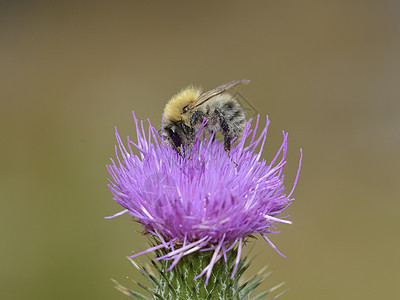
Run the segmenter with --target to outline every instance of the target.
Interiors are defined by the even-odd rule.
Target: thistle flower
[[[269,119],[266,117],[266,125],[257,137],[256,131],[259,125],[259,116],[251,129],[251,120],[247,123],[241,139],[228,155],[222,143],[201,133],[197,135],[191,148],[181,152],[190,153],[190,157],[181,157],[173,148],[163,143],[157,131],[148,120],[147,131],[142,121],[138,121],[133,113],[136,128],[137,142],[131,141],[128,136],[125,146],[116,130],[117,145],[115,149],[117,161],[111,159],[112,163],[107,168],[111,176],[109,187],[116,201],[125,209],[108,219],[127,213],[139,221],[146,232],[154,236],[159,240],[159,244],[144,251],[130,256],[132,258],[145,253],[162,250],[163,254],[155,259],[172,261],[167,270],[172,270],[184,256],[196,252],[212,251],[212,256],[206,267],[197,275],[195,279],[205,275],[207,285],[215,263],[222,258],[227,262],[227,253],[234,248],[236,257],[231,278],[234,276],[240,261],[242,246],[247,237],[260,234],[272,248],[282,255],[266,235],[279,233],[274,229],[277,223],[292,224],[285,216],[279,216],[290,204],[295,199],[291,197],[297,182],[301,165],[300,157],[299,168],[292,189],[288,194],[285,193],[283,169],[287,152],[287,133],[283,132],[283,142],[273,160],[269,163],[260,157],[266,140]]]

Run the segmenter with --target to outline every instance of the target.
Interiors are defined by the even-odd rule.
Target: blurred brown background
[[[134,135],[132,109],[142,119],[149,118],[159,127],[163,105],[176,91],[191,83],[210,89],[230,80],[248,78],[252,84],[238,88],[241,94],[263,115],[268,114],[272,122],[265,154],[268,159],[280,146],[282,129],[289,131],[287,186],[291,187],[297,167],[300,146],[304,152],[303,169],[290,212],[294,225],[280,225],[281,234],[272,239],[288,257],[284,260],[262,240],[257,240],[250,255],[258,255],[247,277],[267,263],[275,273],[261,288],[265,289],[285,280],[289,291],[280,299],[399,299],[400,265],[399,217],[400,213],[399,191],[400,109],[400,5],[398,1],[317,1],[187,2],[162,2],[147,4],[137,1],[52,2],[2,1],[0,9],[1,180],[0,299],[124,299],[123,295],[112,288],[111,277],[130,287],[135,287],[125,277],[140,278],[125,256],[146,247],[146,238],[137,233],[141,229],[126,216],[107,221],[102,218],[120,210],[108,192],[106,165],[113,154],[115,125],[123,136]]]

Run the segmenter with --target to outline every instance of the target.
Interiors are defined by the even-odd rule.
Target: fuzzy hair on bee
[[[166,143],[172,145],[178,153],[182,155],[181,150],[187,145],[192,143],[196,135],[202,127],[203,119],[207,121],[204,129],[212,133],[220,132],[224,137],[224,148],[229,154],[232,140],[241,136],[245,126],[246,119],[244,110],[235,98],[231,95],[224,92],[240,84],[248,84],[250,80],[236,80],[221,85],[214,89],[203,93],[201,88],[190,86],[184,89],[179,92],[169,100],[165,107],[163,115],[163,124],[160,132]]]

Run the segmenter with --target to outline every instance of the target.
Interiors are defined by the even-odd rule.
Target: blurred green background
[[[261,287],[265,289],[285,280],[289,291],[280,299],[400,299],[399,219],[400,121],[400,5],[398,1],[314,1],[190,2],[88,1],[71,2],[1,1],[0,8],[1,181],[0,299],[124,299],[123,295],[114,289],[110,277],[133,288],[125,276],[140,278],[125,256],[145,248],[147,239],[139,234],[141,228],[126,216],[111,220],[102,219],[120,210],[107,187],[107,174],[105,166],[114,154],[114,126],[118,126],[120,134],[134,136],[132,109],[142,119],[150,118],[158,127],[165,102],[177,91],[191,83],[210,89],[230,80],[247,78],[252,80],[251,85],[239,87],[240,92],[261,115],[270,115],[271,123],[265,157],[270,158],[280,145],[282,128],[290,133],[286,185],[290,188],[294,179],[301,147],[304,152],[303,168],[293,204],[289,209],[294,225],[280,225],[281,234],[271,238],[288,257],[284,260],[262,240],[254,241],[250,255],[257,255],[248,277],[263,265],[269,264],[274,275]]]

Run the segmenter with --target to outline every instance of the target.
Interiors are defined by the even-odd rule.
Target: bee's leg
[[[221,130],[224,136],[224,148],[229,154],[231,147],[231,142],[233,138],[230,133],[230,129],[226,120],[224,116],[219,109],[216,109],[215,112],[219,119],[219,124],[221,128]]]
[[[230,155],[231,146],[231,142],[233,139],[234,138],[231,133],[227,122],[226,121],[224,116],[219,109],[216,109],[215,111],[219,118],[220,126],[222,130],[222,132],[224,136],[224,148],[232,162],[237,166],[239,165],[234,161],[232,159]]]
[[[193,132],[191,131],[188,135],[189,152],[187,159],[191,160],[189,159],[191,159],[191,155],[193,146],[194,138]]]
[[[191,159],[191,155],[194,141],[195,136],[195,132],[193,128],[190,128],[189,132],[188,133],[189,149],[189,154],[188,159]]]
[[[216,139],[216,131],[215,130],[210,130],[209,132],[211,138],[212,135],[212,144]]]
[[[190,121],[191,127],[197,129],[198,132],[199,128],[201,128],[203,127],[198,125],[200,124],[201,125],[203,121],[206,117],[206,116],[202,111],[198,110],[196,110],[192,115]],[[204,126],[207,127],[207,125]],[[204,134],[204,133],[205,132],[201,133]],[[194,135],[193,138],[194,140]]]
[[[191,159],[191,156],[193,144],[191,141],[189,148],[190,146],[189,151],[189,155],[188,159]]]
[[[228,156],[233,163],[237,166],[239,165],[231,158],[230,153],[231,146],[231,142],[233,139],[233,138],[227,135],[225,136],[224,137],[224,148],[228,155]]]
[[[192,150],[192,145],[194,141],[196,134],[196,130],[193,128],[198,128],[197,126],[198,124],[203,122],[204,118],[206,118],[206,116],[202,111],[198,110],[197,110],[193,112],[193,113],[190,120],[191,129],[192,131],[191,130],[190,154]],[[190,155],[189,156],[190,158]]]
[[[224,136],[224,148],[227,153],[228,151],[228,155],[230,153],[231,145],[232,138],[231,138],[228,136]]]
[[[203,121],[204,117],[205,119],[205,114],[201,111],[197,110],[192,114],[190,122],[192,127]]]
[[[184,156],[187,157],[186,152],[187,145],[189,144],[189,152],[188,159],[190,159],[192,149],[192,145],[194,140],[194,130],[191,126],[187,126],[183,123],[182,122],[181,126],[184,133],[185,139],[184,145],[182,145]]]
[[[183,158],[184,158],[184,153],[182,155],[181,148],[183,147],[177,147],[174,143],[170,144],[172,145],[174,149],[179,155],[180,156]],[[183,150],[184,151],[184,147]]]

